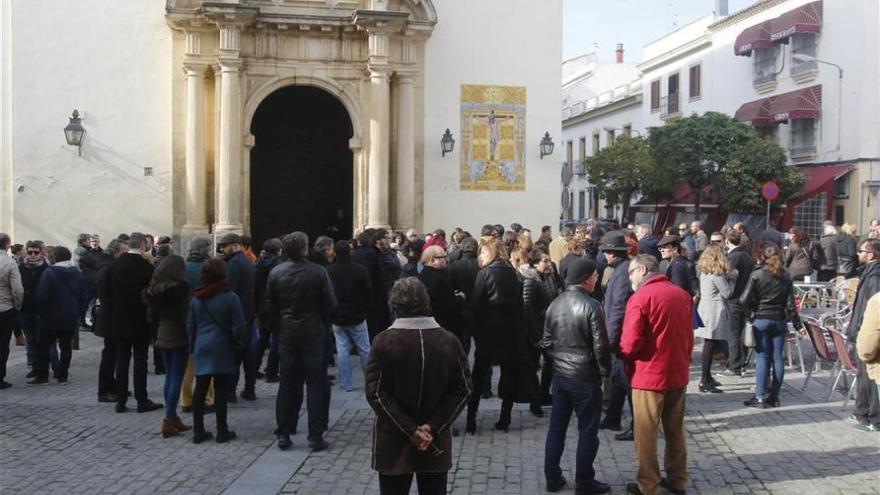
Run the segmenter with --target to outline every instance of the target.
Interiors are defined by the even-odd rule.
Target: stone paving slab
[[[362,374],[355,372],[356,390],[347,394],[334,389],[329,450],[311,454],[302,433],[293,437],[294,447],[286,453],[276,450],[273,434],[275,385],[258,382],[258,401],[230,405],[230,424],[240,435],[233,443],[192,445],[190,435],[163,440],[159,434],[162,412],[115,414],[112,404],[98,404],[95,399],[100,340],[84,333],[81,351],[75,351],[69,385],[26,386],[23,348],[13,348],[7,379],[15,386],[0,393],[0,494],[61,493],[257,493],[346,494],[377,493],[377,475],[370,469],[373,414],[363,398]],[[853,404],[844,409],[838,394],[833,402],[823,402],[828,373],[818,373],[805,392],[800,390],[804,376],[798,371],[788,370],[781,408],[768,410],[745,409],[741,403],[753,393],[753,378],[722,378],[724,395],[699,394],[693,384],[688,395],[686,424],[691,482],[687,492],[706,494],[880,494],[880,434],[861,432],[846,423]],[[548,417],[535,418],[524,405],[516,407],[508,433],[493,430],[500,403],[494,399],[481,403],[478,435],[457,437],[453,445],[454,464],[448,488],[455,494],[543,494],[543,448]],[[596,466],[597,478],[612,484],[613,493],[623,493],[625,483],[633,479],[635,466],[632,442],[613,441],[613,432],[603,431]],[[562,467],[571,481],[574,471],[575,427],[572,423]],[[149,375],[150,398],[160,401],[163,377]],[[213,417],[207,416],[207,425],[213,428]]]

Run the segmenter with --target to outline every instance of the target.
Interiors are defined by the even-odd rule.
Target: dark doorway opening
[[[255,138],[255,145],[251,151],[250,181],[251,231],[256,252],[264,240],[299,230],[307,233],[312,243],[318,235],[329,235],[337,240],[350,238],[352,234],[353,188],[353,164],[349,141],[353,133],[352,124],[347,110],[337,98],[321,89],[307,86],[288,86],[272,93],[261,103],[254,115],[250,130]]]

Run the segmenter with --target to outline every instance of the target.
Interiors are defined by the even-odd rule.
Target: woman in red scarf
[[[235,349],[240,346],[245,327],[245,322],[241,304],[237,295],[231,291],[226,281],[225,263],[218,259],[210,259],[201,266],[200,275],[203,286],[195,290],[187,321],[187,331],[195,365],[196,383],[193,406],[193,443],[200,443],[214,436],[204,428],[204,403],[209,383],[213,378],[216,391],[214,404],[217,424],[216,442],[223,443],[235,438],[236,434],[227,426],[227,392],[232,388],[232,380],[236,370]]]

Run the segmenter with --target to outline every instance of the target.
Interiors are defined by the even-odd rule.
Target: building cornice
[[[662,66],[667,65],[689,55],[712,45],[712,34],[708,32],[698,38],[670,50],[668,50],[658,56],[643,62],[636,66],[643,74]]]
[[[643,100],[643,94],[640,93],[631,95],[579,114],[571,117],[562,121],[562,128],[564,129],[581,123],[599,117],[636,105],[640,106]]]
[[[713,32],[719,31],[731,26],[757,14],[765,11],[791,0],[764,0],[750,6],[721,19],[709,25],[708,29]]]

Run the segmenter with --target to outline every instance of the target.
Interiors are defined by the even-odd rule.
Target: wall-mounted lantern
[[[447,128],[441,139],[441,145],[442,155],[444,158],[447,153],[451,153],[454,148],[455,142],[449,128]]]
[[[540,154],[541,160],[544,156],[553,154],[555,145],[552,139],[549,134],[549,132],[545,132],[544,136],[540,142]]]
[[[84,128],[81,124],[81,120],[79,112],[75,109],[69,118],[70,122],[64,129],[65,137],[68,145],[77,146],[79,156],[81,156],[81,149],[84,137],[86,132]]]

